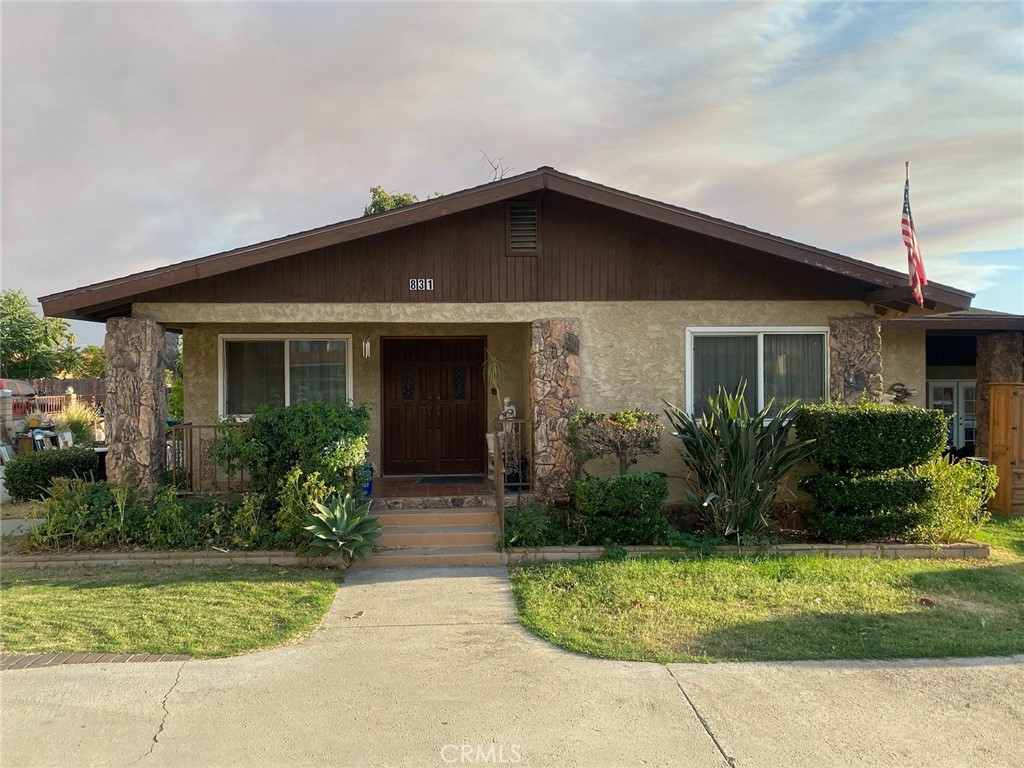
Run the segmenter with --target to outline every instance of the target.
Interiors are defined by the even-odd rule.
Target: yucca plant
[[[754,416],[749,413],[744,397],[746,382],[741,382],[734,394],[720,387],[716,396],[709,396],[703,418],[694,416],[665,401],[665,411],[675,435],[683,442],[682,460],[689,471],[687,501],[701,510],[710,531],[722,536],[762,534],[768,527],[767,516],[780,483],[788,472],[810,456],[810,441],[790,441],[793,411],[800,403],[792,402],[776,410],[773,398]]]
[[[325,503],[314,502],[315,511],[310,513],[308,523],[304,528],[312,537],[308,552],[315,555],[330,554],[336,559],[342,559],[346,565],[356,559],[365,560],[373,554],[374,545],[380,534],[380,525],[376,517],[369,516],[370,500],[358,505],[352,494],[346,494],[343,499],[336,496],[328,498]]]

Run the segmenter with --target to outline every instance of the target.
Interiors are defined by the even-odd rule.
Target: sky
[[[914,221],[930,279],[975,292],[974,306],[1024,314],[1024,7],[1021,3],[356,4],[28,4],[2,3],[2,287],[40,296],[359,216],[374,185],[421,196],[458,191],[491,180],[481,149],[517,173],[544,166],[902,271],[907,261],[899,229],[906,159],[910,161]],[[74,323],[81,344],[102,342],[101,324]]]

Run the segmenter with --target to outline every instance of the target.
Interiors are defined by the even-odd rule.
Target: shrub
[[[625,475],[609,479],[591,478],[574,482],[572,492],[575,509],[572,525],[573,531],[580,544],[588,545],[619,544],[662,544],[667,534],[668,523],[662,511],[668,492],[667,482],[662,475],[654,473],[638,473]]]
[[[941,411],[905,405],[879,404],[868,400],[855,404],[832,403],[801,405],[794,418],[798,440],[814,440],[814,459],[824,471],[880,471],[914,466],[940,455],[947,438],[947,418]]]
[[[826,474],[811,476],[803,479],[800,484],[815,497],[818,509],[837,514],[896,512],[906,511],[911,506],[923,503],[932,495],[933,485],[928,477],[914,475],[902,470],[891,470],[887,472],[865,475]]]
[[[62,432],[67,431],[71,432],[74,444],[82,446],[95,444],[95,426],[100,420],[100,416],[94,407],[88,403],[77,399],[75,402],[71,403],[57,416],[55,425],[57,430]]]
[[[816,535],[829,542],[862,542],[875,540],[902,539],[923,520],[922,514],[911,509],[892,512],[873,512],[854,514],[836,514],[816,508],[808,511],[806,517],[808,526]]]
[[[567,442],[581,465],[592,459],[612,453],[618,459],[620,475],[625,475],[630,466],[637,463],[639,456],[654,454],[660,450],[660,438],[663,431],[663,425],[655,414],[638,409],[629,409],[608,415],[586,411],[581,411],[569,420]]]
[[[99,471],[99,462],[97,454],[90,449],[73,447],[59,450],[47,450],[21,453],[5,466],[4,484],[11,497],[16,500],[40,499],[45,497],[55,478],[90,478]]]
[[[139,498],[127,488],[111,486],[104,482],[88,481],[78,478],[59,477],[54,479],[45,506],[45,522],[25,534],[28,547],[57,550],[64,548],[88,548],[129,544],[136,542],[140,521],[145,517]]]
[[[914,466],[939,455],[946,440],[946,417],[941,412],[904,405],[885,405],[863,400],[857,404],[832,403],[802,406],[796,418],[797,435],[814,439],[814,459],[825,473],[802,480],[802,484],[815,498],[818,505],[805,516],[811,532],[829,541],[861,541],[877,539],[913,538],[913,530],[926,519],[922,508],[934,495],[934,486],[930,478],[915,473]]]
[[[333,489],[347,488],[359,492],[357,471],[365,463],[369,422],[368,406],[353,407],[346,403],[303,402],[294,405],[262,404],[244,426],[225,428],[214,442],[210,457],[230,475],[242,467],[248,476],[249,487],[255,492],[277,493],[289,473],[297,466],[306,474],[319,472],[324,482]]]
[[[278,509],[274,516],[274,526],[278,533],[278,541],[282,544],[297,545],[306,537],[305,528],[310,510],[315,508],[316,503],[324,503],[333,492],[322,479],[317,471],[305,476],[300,468],[295,467],[282,481],[277,494]]]
[[[916,467],[918,477],[929,480],[934,485],[934,493],[918,505],[923,516],[915,535],[919,540],[935,544],[960,542],[973,538],[990,517],[985,505],[994,496],[998,479],[995,467],[972,461],[962,461],[952,465],[946,458],[940,457]]]
[[[536,503],[531,503],[521,508],[507,510],[505,518],[505,527],[502,543],[503,548],[512,547],[534,547],[563,545],[569,542],[568,532],[554,508]]]
[[[792,413],[797,406],[795,402],[783,406],[776,411],[774,400],[770,400],[760,412],[750,416],[744,397],[745,381],[731,394],[720,387],[716,396],[709,397],[703,418],[696,417],[666,402],[666,414],[684,448],[681,454],[684,464],[689,471],[687,502],[701,510],[709,531],[720,536],[757,535],[767,530],[769,513],[780,483],[787,473],[811,455],[810,443],[805,440],[790,441]]]

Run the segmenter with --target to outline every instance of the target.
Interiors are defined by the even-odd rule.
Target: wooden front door
[[[486,467],[486,391],[482,367],[485,356],[485,340],[480,339],[431,338],[427,339],[383,339],[382,344],[382,373],[383,391],[382,422],[382,461],[384,474],[483,474]]]

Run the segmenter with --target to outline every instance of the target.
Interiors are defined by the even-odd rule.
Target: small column
[[[882,371],[881,324],[875,317],[861,316],[842,318],[830,318],[830,397],[839,398],[848,403],[858,402],[865,395],[871,400],[880,401],[882,393]]]
[[[112,483],[137,482],[142,490],[148,491],[161,481],[166,462],[165,428],[166,424],[166,395],[164,375],[164,328],[154,321],[131,318],[113,318],[108,320],[105,343],[107,396],[105,404],[107,436],[109,447],[106,462],[108,480]]]
[[[1024,382],[1024,334],[1017,332],[1007,332],[987,335],[978,335],[977,340],[976,391],[976,417],[975,456],[989,457],[990,384],[1000,382]]]
[[[580,390],[580,352],[579,321],[575,319],[534,320],[531,327],[531,349],[530,356],[533,456],[534,491],[541,500],[567,494],[576,470],[574,457],[567,443],[568,419],[578,411]]]

